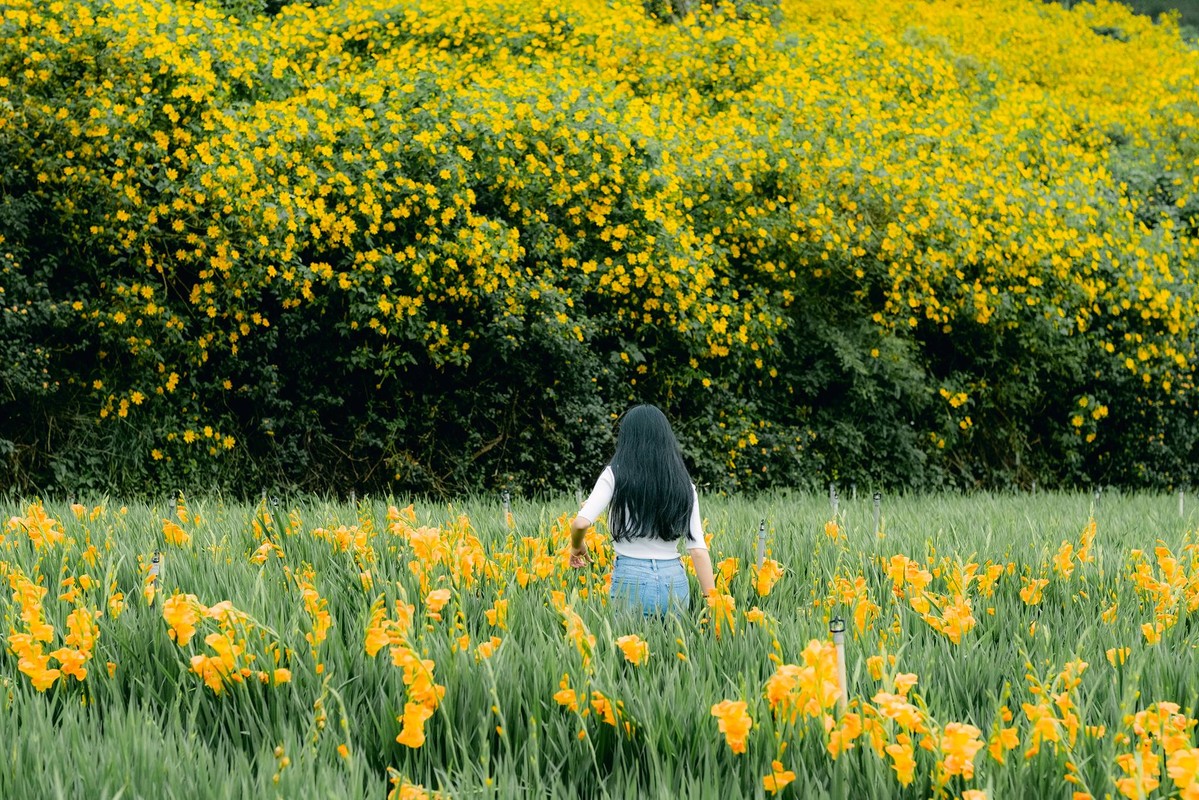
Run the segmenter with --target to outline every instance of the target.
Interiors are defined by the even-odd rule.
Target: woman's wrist
[[[585,527],[578,527],[577,520],[570,525],[570,541],[572,549],[579,550],[583,547],[586,529]]]

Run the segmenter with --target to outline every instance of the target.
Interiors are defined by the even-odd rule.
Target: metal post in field
[[[836,518],[838,511],[838,505],[839,501],[837,493],[835,482],[829,482],[829,499],[831,508],[832,518]]]
[[[502,505],[503,509],[503,519],[505,528],[512,526],[512,519],[510,505],[511,496],[509,490],[504,489],[501,494]]]
[[[1178,506],[1179,516],[1181,517],[1185,516],[1184,490],[1181,487],[1178,491]]]
[[[153,606],[157,598],[161,581],[162,552],[155,549],[151,562],[150,568],[144,584],[143,593],[148,605]]]
[[[882,496],[880,491],[875,491],[873,495],[874,523],[874,529],[876,537],[881,531],[881,500]]]
[[[839,688],[838,707],[841,714],[846,712],[848,698],[845,653],[845,620],[838,616],[829,621],[829,630],[836,648],[837,660],[837,669]]]
[[[763,567],[765,558],[766,536],[766,520],[764,517],[760,523],[757,538],[757,567],[760,572]]]

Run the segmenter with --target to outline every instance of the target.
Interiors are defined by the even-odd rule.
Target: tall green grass
[[[1199,703],[1196,625],[1185,609],[1156,646],[1147,644],[1139,626],[1154,619],[1153,603],[1128,578],[1137,548],[1151,566],[1159,542],[1171,548],[1199,592],[1199,573],[1190,544],[1199,506],[1168,495],[1066,495],[884,496],[879,532],[869,494],[839,498],[840,542],[824,534],[832,510],[827,497],[780,492],[755,498],[702,497],[714,562],[737,557],[741,568],[729,587],[739,613],[735,635],[713,636],[693,582],[690,614],[664,621],[641,619],[602,603],[603,568],[580,574],[561,570],[522,589],[511,567],[472,588],[456,588],[441,620],[426,623],[409,547],[387,531],[387,507],[407,500],[368,498],[354,506],[304,497],[253,506],[189,497],[186,507],[203,518],[185,547],[164,546],[161,520],[174,517],[174,503],[121,507],[109,499],[95,521],[78,520],[65,503],[45,504],[68,534],[63,544],[38,552],[18,528],[5,529],[0,561],[46,584],[45,616],[61,633],[72,605],[57,600],[60,578],[85,572],[104,581],[86,602],[105,609],[110,584],[125,593],[127,607],[116,620],[106,614],[86,681],[62,680],[41,694],[19,670],[6,638],[21,623],[6,586],[0,602],[0,797],[385,797],[388,769],[454,797],[759,797],[776,757],[798,777],[784,792],[803,797],[924,797],[933,794],[934,754],[917,750],[916,780],[906,788],[863,741],[834,762],[818,723],[776,729],[761,691],[777,656],[793,664],[811,638],[827,639],[830,616],[852,617],[852,608],[829,597],[835,579],[861,577],[880,612],[866,631],[847,637],[849,696],[868,702],[881,685],[870,676],[865,659],[883,652],[898,656],[895,669],[920,675],[915,689],[933,721],[973,723],[987,738],[1004,704],[1013,711],[1022,742],[1000,765],[980,751],[973,781],[951,780],[948,795],[978,787],[997,797],[1068,797],[1076,789],[1114,796],[1125,717],[1157,701],[1173,701],[1192,718]],[[169,640],[161,602],[175,591],[194,594],[207,606],[228,599],[291,650],[291,682],[274,687],[248,681],[215,694],[188,668],[191,655],[203,651],[203,631],[184,649]],[[933,568],[951,561],[1013,565],[990,598],[971,597],[977,625],[956,646],[893,596],[883,561],[899,553]],[[369,659],[363,643],[371,602],[380,593],[417,604],[413,646],[435,662],[435,680],[447,689],[419,750],[397,744],[405,687],[385,651]],[[529,552],[521,537],[550,540],[556,519],[575,510],[573,497],[536,502],[513,499],[510,529],[495,498],[473,497],[452,506],[416,503],[421,523],[447,529],[463,513],[491,557]],[[1055,674],[1074,657],[1090,664],[1075,695],[1082,724],[1106,727],[1103,735],[1080,735],[1074,750],[1023,757],[1029,729],[1019,704],[1032,700],[1026,674]],[[563,675],[623,703],[633,735],[565,710],[552,699]],[[315,660],[303,635],[312,627],[298,591],[283,570],[310,563],[334,623]],[[755,723],[745,755],[732,754],[709,710],[722,699],[745,699]],[[371,589],[363,587],[360,562],[311,532],[340,525],[372,528]],[[565,636],[552,593],[561,590],[598,640],[590,674]],[[1093,563],[1079,565],[1068,581],[1052,574],[1051,559],[1063,541],[1075,542],[1092,514],[1098,526]],[[787,572],[768,597],[756,597],[750,573],[761,519],[767,520],[769,553]],[[144,563],[157,548],[165,551],[159,602],[148,607],[141,595]],[[627,664],[613,640],[634,632],[649,642],[650,658],[641,668]],[[252,563],[266,517],[286,559]],[[1021,574],[1050,577],[1042,602],[1032,607],[1020,599]],[[499,591],[510,601],[507,631],[493,630],[484,616]],[[494,634],[505,640],[494,657],[477,661],[473,649]],[[1132,654],[1119,669],[1107,663],[1106,649],[1127,646]],[[749,624],[742,613],[756,605],[769,615],[766,624]],[[1066,760],[1075,764],[1086,787],[1065,784]],[[26,503],[0,506],[4,519],[25,514]],[[89,541],[100,551],[94,566],[81,561]],[[469,651],[454,650],[454,638],[471,635]],[[298,524],[291,534],[281,532],[290,512]],[[1115,602],[1119,606],[1110,624],[1100,617]],[[1163,770],[1159,797],[1173,789]]]

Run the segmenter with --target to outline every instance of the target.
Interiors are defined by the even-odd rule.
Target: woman
[[[571,525],[571,567],[580,567],[589,560],[583,534],[606,508],[616,556],[609,599],[641,608],[645,615],[662,614],[673,608],[685,608],[689,600],[689,584],[678,553],[678,541],[683,539],[704,594],[715,588],[712,566],[703,533],[697,493],[684,464],[680,446],[664,414],[652,405],[639,405],[628,410],[621,421],[615,453]]]

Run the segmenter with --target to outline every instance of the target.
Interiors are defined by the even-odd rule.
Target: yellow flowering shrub
[[[443,491],[500,482],[550,487],[562,482],[561,458],[591,464],[607,447],[608,416],[643,398],[669,407],[705,481],[752,487],[838,473],[925,484],[1021,479],[1168,482],[1187,472],[1194,434],[1194,303],[1186,270],[1199,254],[1199,147],[1193,138],[1199,58],[1169,20],[1158,24],[1107,1],[1067,9],[1020,0],[884,5],[857,0],[652,15],[643,3],[345,0],[258,15],[174,0],[11,1],[0,19],[1,350],[14,364],[5,467],[19,481],[141,485],[212,478],[327,486],[331,479]],[[47,418],[71,433],[68,445],[38,438]]]

